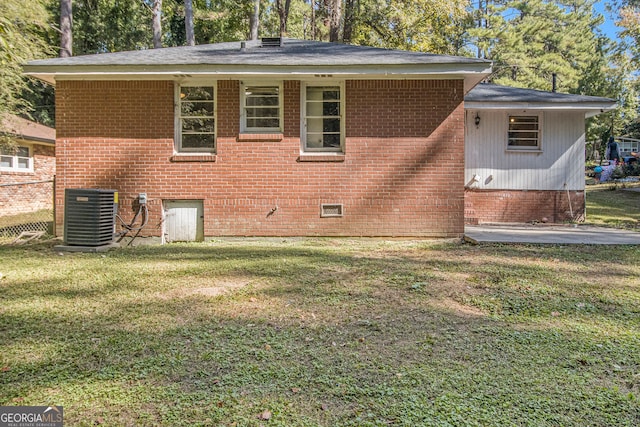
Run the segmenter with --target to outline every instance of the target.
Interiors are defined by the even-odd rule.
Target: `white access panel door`
[[[164,226],[165,242],[190,241],[204,241],[204,228],[203,205],[202,200],[164,200],[164,207],[165,215]]]

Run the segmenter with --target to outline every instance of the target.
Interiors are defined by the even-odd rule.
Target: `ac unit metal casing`
[[[67,245],[94,246],[100,246],[112,243],[114,239],[115,217],[117,213],[118,194],[117,190],[95,189],[65,189],[65,207],[64,240]]]

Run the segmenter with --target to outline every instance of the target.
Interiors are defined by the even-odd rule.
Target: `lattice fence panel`
[[[53,210],[42,210],[32,213],[16,215],[9,218],[5,217],[0,217],[0,244],[5,244],[14,242],[18,239],[27,239],[35,237],[49,236],[53,234]]]

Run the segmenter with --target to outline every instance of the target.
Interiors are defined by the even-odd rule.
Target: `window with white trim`
[[[303,89],[304,103],[304,151],[309,152],[339,152],[343,151],[343,133],[342,113],[343,109],[342,102],[342,91],[340,86],[316,86],[308,85]]]
[[[15,147],[0,147],[0,169],[7,171],[33,171],[33,161],[31,149],[29,146],[19,146]]]
[[[216,142],[215,129],[215,94],[213,86],[179,86],[178,114],[179,122],[176,148],[178,152],[205,152],[210,153],[215,151]]]
[[[250,133],[269,132],[281,132],[282,115],[282,89],[281,85],[243,85],[242,92],[241,131]]]
[[[540,127],[541,123],[539,115],[521,115],[508,115],[508,139],[507,148],[510,150],[533,150],[537,151],[541,149],[540,140]]]

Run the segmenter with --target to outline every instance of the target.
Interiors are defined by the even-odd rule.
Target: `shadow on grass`
[[[606,295],[605,288],[580,289],[600,267],[583,263],[584,256],[602,262],[605,256],[584,248],[546,250],[528,247],[411,246],[407,247],[313,246],[259,243],[234,246],[185,245],[116,251],[106,255],[84,254],[59,256],[43,251],[23,249],[0,250],[4,260],[18,263],[3,271],[0,317],[1,374],[0,404],[63,404],[69,424],[146,425],[257,425],[265,422],[255,416],[269,409],[272,425],[632,425],[639,420],[637,371],[640,346],[637,322],[627,323],[638,308],[634,301]],[[245,285],[215,298],[195,294],[193,290],[236,278]],[[638,267],[619,264],[619,278],[626,274],[628,291],[638,301],[638,280],[628,278]],[[479,308],[483,313],[475,315],[433,302],[450,299]],[[604,331],[588,325],[614,322],[617,326]],[[592,304],[584,314],[575,304]],[[501,303],[502,311],[494,311],[490,305]],[[584,319],[584,329],[574,326]],[[559,309],[561,316],[548,315]]]

